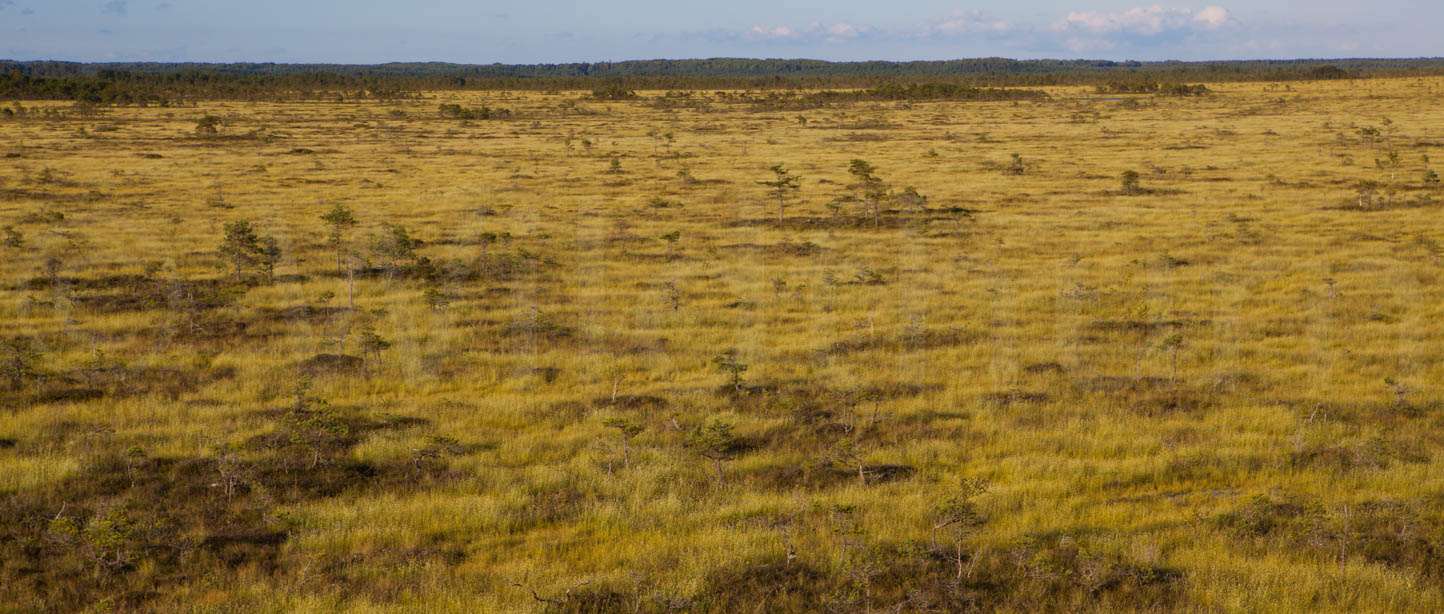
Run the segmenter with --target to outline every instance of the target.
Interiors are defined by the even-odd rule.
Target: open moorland
[[[146,107],[22,101],[0,117],[0,612],[1123,612],[1441,611],[1444,597],[1444,217],[1433,157],[1444,160],[1443,77],[1143,88],[1066,87],[974,92],[765,93],[733,91],[434,92],[385,100],[204,103]]]

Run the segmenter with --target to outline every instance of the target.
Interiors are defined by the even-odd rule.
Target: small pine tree
[[[987,492],[990,484],[984,479],[963,479],[954,494],[943,500],[935,507],[931,541],[933,551],[938,551],[938,530],[948,530],[953,536],[954,548],[953,557],[956,564],[956,578],[961,579],[964,574],[963,540],[986,522],[978,510],[975,501],[977,497]]]
[[[219,134],[219,127],[222,125],[223,121],[220,117],[207,114],[197,120],[195,128],[195,134],[203,136],[213,136]]]
[[[1026,171],[1026,166],[1020,154],[1014,153],[1011,156],[1011,161],[1004,171],[1006,175],[1024,175]]]
[[[264,270],[268,283],[274,283],[275,279],[275,267],[279,263],[282,253],[278,240],[271,236],[266,236],[261,238],[260,243],[259,264]]]
[[[856,183],[847,186],[861,195],[856,199],[863,203],[866,209],[870,210],[872,219],[876,228],[880,225],[880,209],[883,201],[888,198],[888,186],[876,174],[876,169],[868,162],[862,159],[852,159],[849,164],[848,172],[856,178]]]
[[[362,353],[362,358],[363,362],[370,360],[379,360],[382,351],[388,349],[391,345],[391,343],[377,334],[373,326],[368,325],[361,331],[359,340]]]
[[[30,341],[23,337],[12,337],[0,341],[0,364],[0,368],[9,384],[11,390],[18,390],[25,381],[38,375],[39,371],[37,365],[41,357],[40,353],[34,349]]]
[[[1140,174],[1133,170],[1127,170],[1120,175],[1122,193],[1126,195],[1135,195],[1143,192],[1140,183]]]
[[[3,239],[0,239],[0,243],[3,243],[6,247],[18,249],[24,246],[24,236],[12,226],[6,226],[0,229],[0,234],[3,234]]]
[[[676,245],[680,239],[681,234],[681,230],[675,230],[660,236],[659,238],[667,242],[668,246],[668,260],[673,259],[675,256]]]
[[[645,427],[624,418],[611,418],[604,420],[603,425],[608,428],[618,429],[621,439],[624,464],[624,468],[630,468],[629,449],[628,442],[644,431]]]
[[[425,289],[423,294],[423,298],[429,308],[438,313],[442,312],[450,303],[450,298],[438,287],[432,286]]]
[[[724,481],[722,462],[732,457],[736,444],[736,440],[732,433],[733,425],[714,419],[705,424],[696,427],[687,435],[687,445],[693,449],[698,455],[713,462],[716,475],[719,484]]]
[[[784,223],[786,198],[789,191],[795,192],[800,189],[800,176],[792,174],[780,163],[770,167],[776,178],[771,181],[758,181],[757,183],[768,187],[776,197],[778,201],[778,224]]]
[[[737,349],[730,349],[722,354],[713,358],[712,362],[717,366],[718,370],[722,371],[728,374],[728,384],[736,391],[741,391],[743,383],[742,374],[748,370],[748,365],[739,362]]]
[[[386,224],[381,233],[374,238],[372,245],[373,252],[387,263],[388,278],[393,278],[402,261],[416,258],[415,251],[419,244],[417,240],[410,237],[408,232],[403,226],[390,224]]]
[[[225,225],[225,232],[219,254],[233,265],[235,280],[241,282],[243,270],[254,267],[263,263],[265,256],[261,239],[247,220],[239,220]]]
[[[330,228],[329,240],[336,254],[336,268],[338,273],[342,271],[342,262],[344,250],[345,232],[355,226],[357,222],[352,213],[347,207],[338,203],[328,212],[320,217]]]

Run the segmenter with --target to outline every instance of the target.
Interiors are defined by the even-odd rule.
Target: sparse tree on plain
[[[748,365],[744,364],[739,361],[737,349],[729,349],[721,355],[714,357],[712,361],[720,371],[722,371],[728,375],[728,384],[735,391],[741,391],[743,384],[742,374],[748,370]]]
[[[1127,170],[1120,175],[1121,187],[1122,193],[1126,195],[1135,195],[1143,192],[1140,182],[1140,174],[1133,170]]]
[[[623,454],[624,468],[630,469],[629,442],[645,430],[645,427],[624,418],[611,418],[604,420],[603,425],[608,428],[616,429],[619,433],[621,438],[621,446]]]
[[[889,192],[887,184],[877,176],[875,167],[864,159],[854,159],[850,161],[848,171],[857,181],[848,187],[856,191],[860,195],[856,198],[863,203],[865,210],[870,212],[875,228],[880,225],[880,209],[884,201],[888,198]]]
[[[259,264],[265,272],[267,283],[274,283],[275,279],[275,268],[281,259],[282,253],[278,240],[272,236],[267,236],[261,237],[260,241]]]
[[[696,426],[687,436],[687,443],[697,454],[705,459],[712,461],[718,483],[724,483],[723,462],[732,458],[736,447],[736,440],[732,432],[732,424],[714,419],[703,425]]]
[[[375,330],[374,326],[368,325],[362,329],[360,336],[360,345],[363,363],[369,361],[379,361],[382,352],[390,347],[391,343],[379,335]]]
[[[786,198],[790,192],[796,193],[800,188],[800,176],[791,173],[780,163],[769,167],[776,177],[772,181],[758,181],[757,183],[768,187],[778,201],[778,223],[783,224],[785,217]]]
[[[22,337],[10,337],[0,341],[0,359],[4,361],[0,365],[11,390],[19,390],[26,381],[35,377],[39,374],[38,364],[41,358],[40,352],[35,349],[29,339]]]
[[[950,533],[953,539],[953,556],[956,567],[956,576],[959,580],[964,576],[963,547],[965,539],[985,523],[977,508],[975,498],[987,492],[989,485],[987,480],[979,478],[962,480],[957,489],[935,507],[931,541],[933,551],[938,551],[938,532],[943,529]]]
[[[409,232],[402,226],[388,223],[374,239],[372,245],[373,252],[387,264],[388,280],[393,278],[398,270],[402,261],[415,258],[418,241],[409,236]]]
[[[350,210],[342,204],[338,203],[329,212],[319,217],[330,227],[329,240],[335,252],[336,258],[336,269],[339,274],[342,270],[342,264],[346,232],[358,223]]]
[[[202,136],[216,136],[219,132],[219,127],[223,124],[223,120],[218,116],[207,114],[197,120],[195,128],[195,134]]]
[[[265,255],[261,238],[257,234],[248,220],[239,220],[225,225],[225,233],[219,253],[233,265],[234,277],[237,282],[242,281],[242,274],[244,270],[258,266],[264,261]]]

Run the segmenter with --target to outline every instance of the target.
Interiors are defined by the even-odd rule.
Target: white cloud
[[[1008,31],[1014,28],[1013,24],[1004,20],[993,19],[986,13],[979,11],[969,11],[955,10],[950,13],[933,21],[930,25],[930,30],[937,33],[948,35],[956,35],[986,33],[1000,33]]]
[[[1070,12],[1064,21],[1056,26],[1059,31],[1080,30],[1095,33],[1122,33],[1149,36],[1157,35],[1165,31],[1186,28],[1190,23],[1194,12],[1190,9],[1166,9],[1158,5],[1134,8],[1127,11],[1111,13],[1089,12]]]
[[[929,39],[950,44],[971,42],[1041,50],[1066,49],[1076,54],[1185,43],[1197,36],[1229,30],[1239,25],[1225,7],[1214,5],[1199,8],[1168,8],[1155,4],[1116,12],[1072,11],[1056,22],[1014,22],[995,17],[984,11],[955,10],[911,27],[892,29],[875,28],[842,22],[827,25],[817,22],[805,25],[754,26],[742,36],[757,41],[792,45],[818,43],[838,44],[863,41],[875,43],[879,42]]]
[[[777,40],[784,40],[796,37],[796,31],[791,28],[783,26],[781,27],[765,28],[758,25],[753,27],[750,31],[752,35],[766,39]]]
[[[1208,6],[1198,12],[1194,17],[1195,21],[1201,23],[1205,30],[1218,30],[1228,25],[1230,21],[1230,14],[1225,8],[1218,6]]]
[[[1184,43],[1202,34],[1220,32],[1237,25],[1226,8],[1212,5],[1196,10],[1189,8],[1166,8],[1156,4],[1118,12],[1072,11],[1062,20],[1054,23],[1051,29],[1062,47],[1077,53],[1099,50],[1107,51],[1127,46],[1141,47]]]
[[[827,32],[830,37],[838,39],[853,38],[859,36],[859,31],[857,27],[846,23],[839,23],[827,28]]]
[[[1147,7],[1137,7],[1121,12],[1070,12],[1065,19],[1053,25],[1055,32],[1078,31],[1096,34],[1119,34],[1148,37],[1171,33],[1205,30],[1211,31],[1223,29],[1233,23],[1229,11],[1221,6],[1208,6],[1197,11],[1189,8],[1165,8],[1157,4]]]
[[[866,33],[865,29],[848,23],[838,23],[826,26],[818,21],[801,27],[781,26],[768,27],[759,25],[753,26],[748,32],[749,38],[778,42],[799,43],[820,41],[828,43],[839,43],[858,38]]]

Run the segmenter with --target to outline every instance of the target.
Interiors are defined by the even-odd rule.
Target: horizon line
[[[943,63],[976,60],[997,60],[1015,62],[1105,62],[1115,64],[1135,63],[1144,64],[1204,64],[1220,62],[1347,62],[1393,60],[1444,60],[1444,56],[1303,57],[1285,58],[1219,58],[1203,60],[1181,60],[1175,59],[1153,60],[1112,60],[1101,58],[1037,58],[1025,59],[996,56],[961,57],[948,59],[876,60],[830,60],[800,57],[713,56],[709,57],[681,57],[637,58],[618,60],[547,62],[458,62],[434,60],[390,60],[382,62],[356,63],[294,61],[278,62],[274,61],[152,60],[76,60],[0,58],[0,62],[24,64],[31,63],[45,63],[91,65],[109,65],[124,64],[157,65],[193,64],[222,66],[229,65],[318,66],[361,67],[407,64],[424,64],[462,66],[552,66],[638,63],[642,62],[739,60],[752,61],[810,62],[829,64],[864,64],[871,63],[892,64]]]

